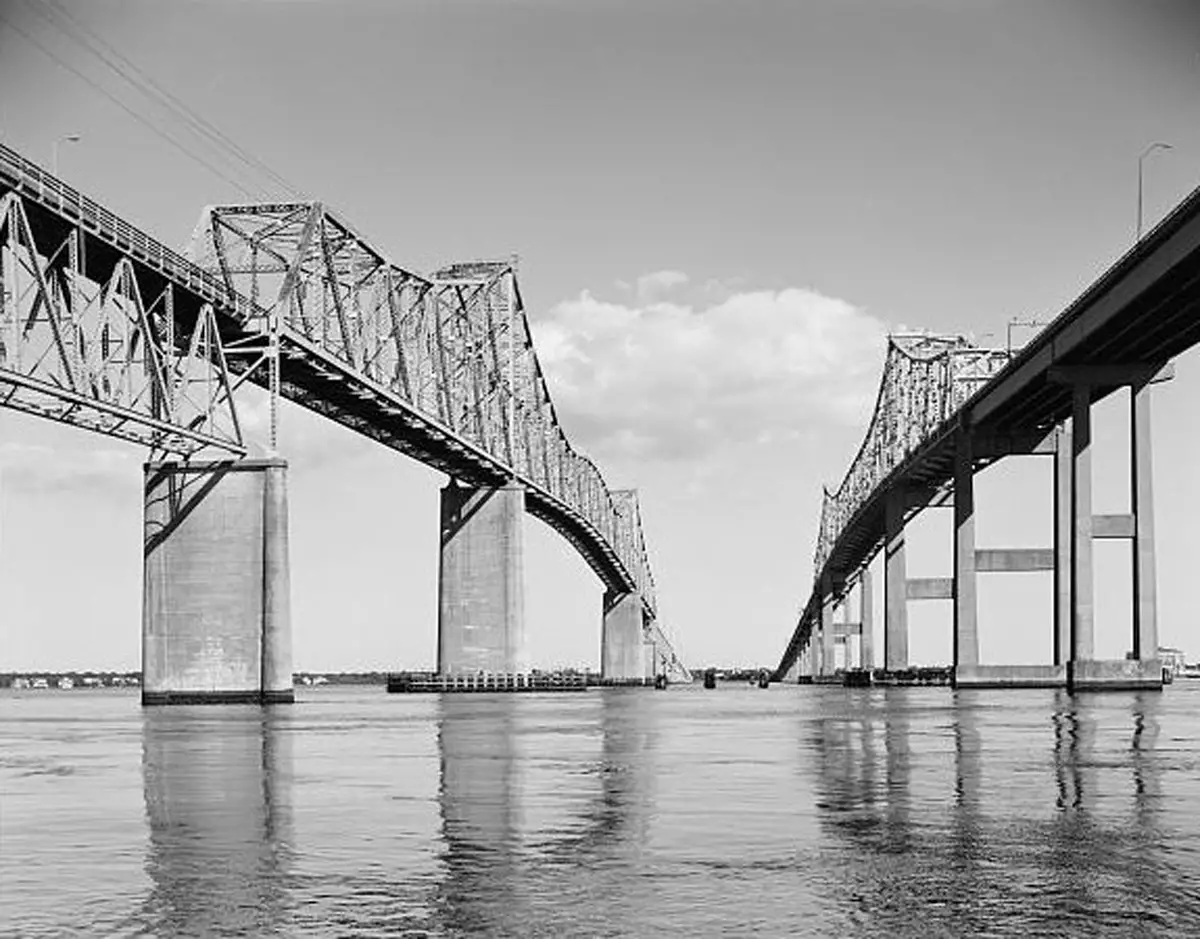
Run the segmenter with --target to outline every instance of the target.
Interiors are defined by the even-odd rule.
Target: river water
[[[1115,936],[1200,936],[1200,682],[1181,681],[1161,692],[1069,697],[1064,693],[798,687],[591,691],[577,694],[448,696],[388,695],[378,688],[305,688],[294,707],[140,707],[135,691],[109,690],[3,692],[0,698],[0,930],[4,935],[303,936]]]

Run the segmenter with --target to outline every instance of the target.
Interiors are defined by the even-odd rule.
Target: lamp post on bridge
[[[51,165],[52,175],[58,177],[58,150],[59,144],[63,142],[76,143],[82,140],[82,135],[78,133],[69,133],[55,139],[52,144],[52,156]]]
[[[1162,142],[1154,142],[1147,146],[1138,159],[1137,209],[1136,243],[1142,239],[1143,217],[1143,168],[1145,159],[1153,152],[1157,150],[1170,150],[1174,148],[1171,144]]]

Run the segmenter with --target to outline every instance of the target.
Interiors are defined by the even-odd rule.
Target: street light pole
[[[1138,164],[1137,212],[1136,242],[1140,242],[1142,237],[1143,217],[1143,166],[1145,158],[1156,150],[1173,150],[1172,144],[1160,142],[1153,142],[1139,155]]]
[[[58,177],[58,147],[61,142],[77,143],[82,139],[82,135],[78,133],[69,133],[55,139],[52,144],[52,162],[51,160],[52,175]]]

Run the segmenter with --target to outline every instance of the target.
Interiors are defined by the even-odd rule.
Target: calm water
[[[654,936],[1200,935],[1200,683],[1179,682],[1162,693],[1070,697],[1058,692],[952,692],[946,689],[734,688],[528,696],[388,696],[379,688],[306,690],[293,708],[143,708],[125,691],[13,692],[0,697],[0,929],[7,935]]]

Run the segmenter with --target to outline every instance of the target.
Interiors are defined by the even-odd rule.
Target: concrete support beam
[[[873,633],[874,607],[873,580],[869,565],[862,569],[859,580],[861,634],[860,643],[860,667],[870,670],[874,668],[874,642]]]
[[[1131,387],[1131,503],[1135,524],[1133,552],[1133,655],[1137,660],[1158,662],[1158,641],[1156,607],[1156,566],[1155,557],[1151,435],[1151,414],[1150,383],[1145,383]]]
[[[1074,541],[1073,506],[1073,437],[1071,425],[1065,422],[1056,429],[1054,510],[1054,550],[1055,558],[1053,664],[1065,666],[1070,657],[1072,624],[1071,589],[1073,565],[1072,550]]]
[[[954,578],[932,577],[929,578],[908,578],[906,583],[905,593],[908,600],[933,600],[954,599]]]
[[[441,491],[438,647],[438,672],[444,675],[484,672],[519,673],[528,671],[525,633],[523,575],[523,525],[525,493],[522,488],[475,489],[451,483]]]
[[[979,655],[977,609],[975,528],[973,482],[974,466],[970,437],[966,430],[960,429],[957,436],[955,454],[954,499],[953,662],[956,671],[960,666],[973,667],[979,665]]]
[[[649,679],[653,679],[656,675],[658,671],[657,652],[656,645],[653,640],[647,640],[644,642],[643,655],[643,677]]]
[[[1106,515],[1092,515],[1092,539],[1133,539],[1136,535],[1135,514],[1108,514]]]
[[[142,703],[147,704],[228,702],[287,703],[294,699],[292,680],[286,462],[277,458],[229,462],[155,463],[145,465],[144,506],[143,674]]]
[[[1056,569],[1055,549],[1027,549],[977,549],[975,553],[975,568],[977,572],[1025,572],[1052,571]]]
[[[905,494],[902,486],[895,486],[886,494],[885,513],[886,533],[885,537],[884,592],[885,597],[884,646],[885,667],[889,671],[898,671],[908,668],[907,582],[904,525]]]
[[[601,634],[601,674],[603,679],[634,679],[644,677],[646,668],[643,624],[644,620],[641,596],[637,593],[620,593],[606,589],[603,598],[603,614]]]

